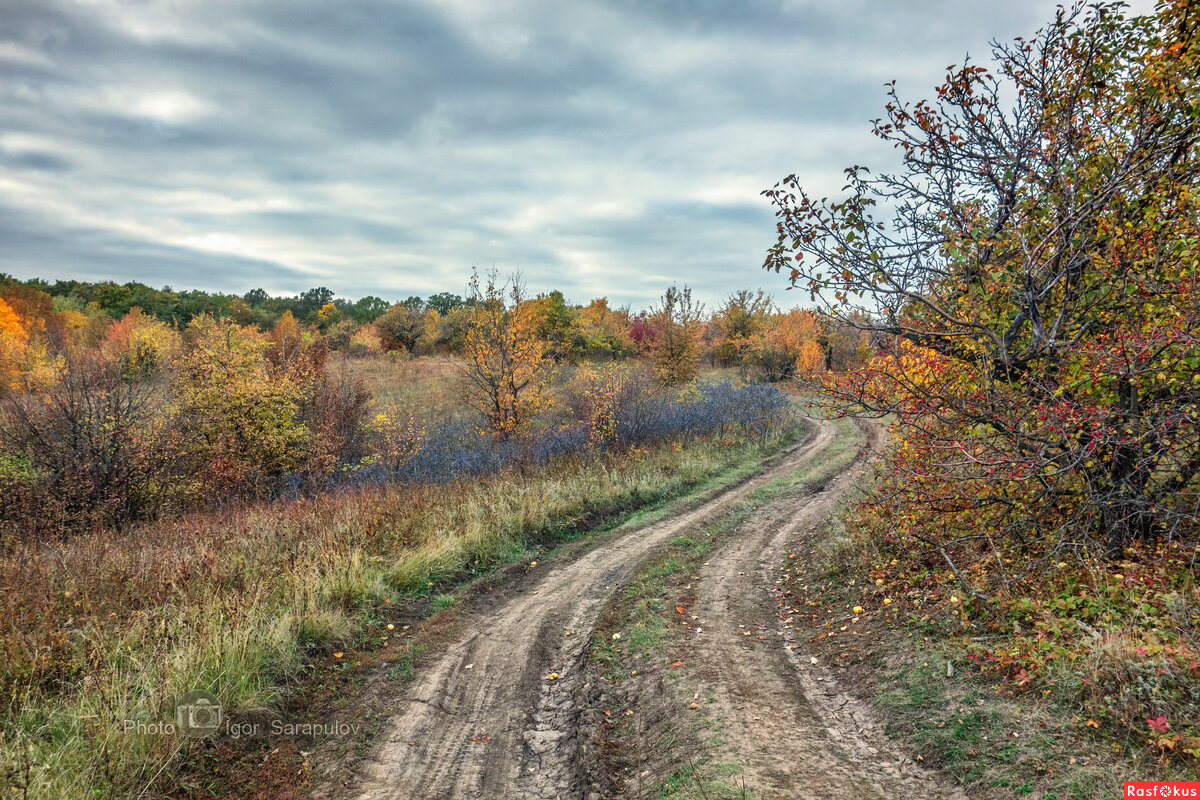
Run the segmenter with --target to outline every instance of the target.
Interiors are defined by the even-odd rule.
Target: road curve
[[[756,512],[740,525],[734,537],[705,563],[699,573],[697,600],[690,613],[700,618],[691,637],[693,661],[701,666],[699,695],[712,698],[707,713],[721,720],[728,751],[722,755],[742,767],[746,787],[760,800],[883,800],[887,798],[928,798],[932,800],[966,800],[961,791],[915,763],[888,740],[871,709],[840,686],[833,666],[812,657],[805,640],[773,613],[780,555],[792,549],[799,539],[820,528],[866,467],[861,461],[821,485],[786,494]],[[871,426],[874,450],[882,446],[882,429]]]
[[[374,748],[360,768],[355,794],[360,800],[433,800],[437,798],[581,798],[584,789],[576,779],[580,737],[577,701],[582,696],[584,651],[600,609],[651,553],[684,532],[726,512],[731,505],[764,484],[793,473],[833,440],[833,424],[815,419],[811,434],[773,465],[747,481],[715,493],[693,508],[668,519],[627,530],[573,561],[549,567],[542,579],[497,607],[470,613],[462,621],[462,634],[445,649],[438,660],[420,671]]]

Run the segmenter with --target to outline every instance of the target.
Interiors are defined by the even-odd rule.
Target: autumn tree
[[[16,384],[21,372],[28,346],[28,334],[19,315],[0,297],[0,396],[17,388]]]
[[[793,309],[786,313],[780,313],[765,317],[745,341],[743,358],[758,367],[767,381],[777,381],[795,377],[808,376],[824,367],[825,358],[819,341],[820,327],[816,314],[808,310]]]
[[[179,337],[177,332],[156,318],[143,314],[140,308],[135,307],[123,318],[109,327],[100,346],[112,358],[123,363],[125,373],[130,377],[149,376],[172,360],[179,352]]]
[[[425,331],[424,309],[419,298],[413,298],[409,301],[395,304],[376,320],[375,325],[386,351],[405,351],[412,354]]]
[[[538,328],[538,336],[547,343],[547,354],[556,362],[575,361],[584,345],[577,324],[577,311],[568,305],[562,293],[556,290],[546,294],[540,294],[535,299],[527,301],[529,307],[528,311],[533,317]]]
[[[747,358],[753,339],[763,332],[774,309],[770,296],[760,289],[756,293],[749,290],[740,290],[732,294],[716,312],[713,318],[719,337],[716,343],[716,358],[725,366],[745,366]]]
[[[57,379],[62,365],[57,351],[71,342],[71,335],[68,329],[66,317],[54,308],[51,298],[43,292],[25,287],[5,286],[0,295],[0,377],[3,381],[0,396],[10,390],[27,390],[44,389]]]
[[[178,379],[180,401],[193,461],[204,466],[195,477],[210,491],[261,493],[272,491],[284,474],[299,468],[312,435],[300,415],[305,393],[290,371],[268,360],[267,352],[274,349],[277,359],[293,357],[297,351],[284,348],[297,346],[286,326],[273,337],[204,315],[193,320],[184,332],[184,352],[181,358]]]
[[[659,305],[648,315],[655,334],[649,346],[649,355],[657,370],[661,381],[667,385],[675,385],[689,382],[696,375],[703,305],[693,302],[690,288],[685,285],[682,289],[673,285],[666,290]]]
[[[305,348],[304,332],[290,310],[284,312],[269,334],[273,359],[278,364],[286,364]]]
[[[640,356],[647,356],[650,352],[652,346],[658,337],[658,333],[650,316],[650,312],[643,310],[629,318],[629,325],[627,336],[633,347],[634,352]]]
[[[335,351],[345,351],[349,349],[351,340],[360,327],[353,319],[342,319],[325,332],[324,341],[329,349]]]
[[[318,311],[316,317],[316,324],[320,331],[324,332],[341,320],[343,315],[341,309],[331,302],[323,305]]]
[[[585,352],[591,357],[610,358],[617,358],[632,354],[633,344],[628,335],[630,324],[630,316],[628,307],[610,308],[606,296],[594,300],[578,311],[577,328],[582,339]]]
[[[177,425],[173,411],[174,387],[164,372],[178,350],[178,335],[173,329],[134,308],[121,321],[110,323],[101,341],[73,340],[61,314],[47,326],[42,319],[22,320],[0,299],[0,349],[14,319],[21,323],[18,359],[19,381],[6,396],[0,391],[0,465],[0,489],[7,507],[0,518],[23,521],[27,533],[50,531],[59,533],[106,524],[116,524],[156,513],[171,497],[173,473],[180,468]],[[52,345],[46,328],[60,330]],[[58,314],[42,304],[41,314]],[[13,472],[13,463],[25,466]]]
[[[442,315],[434,308],[430,307],[423,313],[421,332],[417,342],[419,350],[424,354],[428,355],[434,353],[441,339],[442,327]]]
[[[987,572],[978,579],[1008,583],[1021,572],[1010,561],[1035,567],[1075,555],[1118,553],[1131,542],[1195,534],[1200,470],[1200,295],[1200,233],[1198,229],[1200,5],[1162,1],[1154,17],[1127,17],[1118,3],[1062,9],[1034,39],[994,44],[994,69],[970,63],[950,70],[930,101],[903,102],[892,85],[885,117],[874,122],[875,134],[898,147],[904,166],[894,174],[875,175],[860,166],[847,169],[847,196],[831,201],[813,199],[792,175],[765,193],[777,208],[778,240],[765,262],[853,327],[889,337],[895,344],[868,366],[829,386],[838,409],[895,415],[899,444],[889,457],[893,473],[882,494],[896,534],[960,569],[965,562]],[[894,211],[890,223],[876,217],[884,206]]]
[[[509,438],[521,431],[545,404],[545,384],[551,364],[547,343],[539,334],[541,316],[535,306],[523,298],[519,277],[515,276],[506,284],[499,283],[495,273],[490,273],[482,285],[476,272],[469,283],[472,302],[463,326],[462,367],[466,400],[485,417],[488,429],[499,438]]]

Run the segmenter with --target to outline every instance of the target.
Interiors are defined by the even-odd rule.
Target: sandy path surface
[[[793,631],[776,617],[772,589],[777,577],[772,568],[794,539],[820,525],[852,487],[865,466],[860,462],[823,485],[787,495],[759,510],[740,526],[737,536],[706,563],[699,575],[699,591],[693,613],[702,632],[692,635],[693,656],[702,666],[700,695],[716,698],[707,711],[725,724],[726,758],[743,766],[746,787],[759,799],[956,798],[963,796],[891,746],[869,708],[841,689],[830,666],[814,660],[803,643],[793,639]]]
[[[676,537],[729,511],[731,505],[764,484],[791,475],[832,443],[835,427],[818,420],[813,433],[774,464],[746,482],[713,493],[683,513],[615,535],[580,557],[549,567],[542,579],[494,606],[469,613],[462,621],[463,633],[415,679],[381,737],[360,768],[355,795],[362,800],[425,800],[429,798],[584,798],[580,742],[591,733],[579,729],[580,706],[591,687],[584,684],[584,652],[601,608],[652,553]],[[696,613],[704,622],[695,650],[708,665],[701,678],[719,701],[713,710],[729,728],[733,756],[745,766],[748,786],[761,798],[946,797],[923,771],[889,749],[867,713],[810,665],[802,664],[776,627],[765,559],[804,526],[816,524],[851,486],[861,467],[851,467],[817,491],[803,490],[780,497],[750,517],[735,540],[715,554],[703,570]],[[743,624],[756,634],[745,637]]]

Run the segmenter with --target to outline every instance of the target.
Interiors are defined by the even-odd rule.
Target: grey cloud
[[[20,169],[29,169],[52,172],[65,172],[71,169],[71,164],[69,160],[53,154],[35,151],[15,152],[0,147],[0,163]]]
[[[991,38],[1031,33],[1053,10],[1037,0],[881,4],[872,0],[595,0],[567,3],[521,0],[509,3],[289,0],[212,4],[197,0],[95,3],[8,0],[0,29],[0,171],[7,207],[0,210],[0,268],[22,276],[110,278],[241,292],[255,285],[290,294],[321,283],[344,295],[459,291],[472,264],[522,270],[532,290],[559,288],[579,302],[600,294],[639,306],[654,302],[668,280],[688,281],[711,304],[735,288],[783,283],[756,270],[774,231],[771,210],[758,193],[789,172],[799,173],[820,192],[837,192],[846,164],[888,165],[895,155],[872,139],[868,121],[883,109],[883,80],[896,76],[906,96],[922,96],[967,51],[982,57]]]
[[[167,246],[98,229],[59,227],[16,210],[0,207],[0,271],[20,275],[39,276],[51,281],[57,278],[75,278],[94,281],[113,280],[119,282],[138,281],[154,286],[172,285],[182,289],[200,288],[240,293],[259,285],[273,286],[285,294],[296,276],[271,262],[227,256],[217,257],[185,248]],[[54,266],[65,263],[70,266],[65,271]]]

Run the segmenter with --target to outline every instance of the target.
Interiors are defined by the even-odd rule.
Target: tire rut
[[[842,690],[826,665],[814,661],[805,647],[775,615],[773,562],[797,533],[820,526],[855,483],[866,465],[862,459],[820,487],[788,495],[759,510],[741,526],[737,536],[708,560],[699,573],[699,590],[693,611],[701,631],[692,635],[693,657],[702,665],[700,694],[712,698],[708,712],[725,724],[726,757],[742,766],[747,787],[757,798],[811,798],[815,800],[861,800],[896,797],[965,798],[957,788],[949,786],[893,748],[868,707]]]
[[[438,798],[580,798],[584,791],[578,780],[580,700],[591,690],[583,681],[585,649],[600,609],[647,558],[674,537],[717,516],[763,484],[792,473],[832,441],[834,428],[818,420],[813,433],[770,467],[746,481],[712,494],[698,505],[671,518],[628,530],[570,562],[550,566],[540,581],[496,607],[468,614],[461,623],[466,632],[446,648],[439,659],[418,673],[376,747],[361,766],[355,795],[362,800],[419,800]]]

